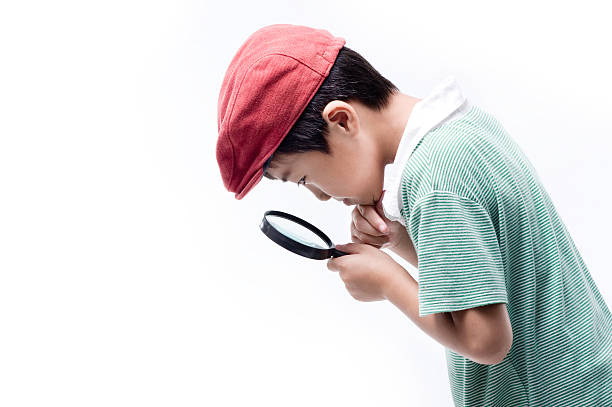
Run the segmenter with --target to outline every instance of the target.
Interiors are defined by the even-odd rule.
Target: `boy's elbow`
[[[476,346],[472,353],[473,359],[476,363],[487,365],[493,365],[501,363],[506,357],[512,347],[513,337],[511,329],[508,334],[495,337],[487,344],[480,344],[480,346]]]
[[[490,365],[501,363],[506,357],[512,347],[513,335],[511,324],[505,303],[496,303],[483,306],[450,312],[458,332],[458,336],[464,350],[465,356],[476,363]]]

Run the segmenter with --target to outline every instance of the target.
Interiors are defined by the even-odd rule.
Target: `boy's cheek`
[[[328,201],[331,197],[331,196],[322,191],[313,185],[305,184],[306,188],[318,199],[324,201]]]

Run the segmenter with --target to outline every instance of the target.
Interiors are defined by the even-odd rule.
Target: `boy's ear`
[[[323,119],[327,122],[330,132],[333,133],[339,130],[344,130],[344,132],[353,133],[359,128],[359,119],[356,110],[348,103],[338,100],[333,100],[326,105],[322,113]]]

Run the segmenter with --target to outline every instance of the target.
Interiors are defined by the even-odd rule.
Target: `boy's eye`
[[[305,186],[305,178],[307,177],[303,176],[298,182],[297,185],[299,186],[300,184],[304,184]]]

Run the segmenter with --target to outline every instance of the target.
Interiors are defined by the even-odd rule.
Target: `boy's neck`
[[[383,165],[394,163],[396,153],[408,121],[408,119],[412,112],[414,105],[422,99],[398,92],[394,92],[390,97],[389,103],[385,109],[377,113],[380,119],[375,121],[377,128],[375,131],[379,136]]]

